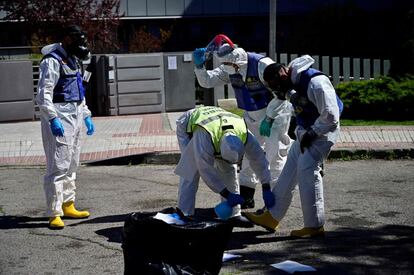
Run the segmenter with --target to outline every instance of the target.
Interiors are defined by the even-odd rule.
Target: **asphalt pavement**
[[[296,192],[292,204],[276,233],[270,233],[259,227],[244,229],[235,227],[224,252],[242,256],[236,260],[224,263],[219,275],[242,274],[286,274],[271,267],[272,264],[290,260],[315,267],[317,272],[304,274],[414,274],[414,205],[412,201],[414,194],[414,160],[373,160],[345,161],[331,160],[326,163],[324,181],[326,212],[326,237],[314,239],[291,239],[289,231],[303,227],[300,201]],[[78,172],[77,207],[91,211],[91,218],[83,220],[64,220],[66,225],[63,230],[53,231],[47,228],[47,220],[44,216],[45,203],[42,185],[42,178],[45,171],[43,166],[0,166],[0,274],[123,274],[124,264],[122,246],[122,230],[126,217],[133,212],[155,212],[176,205],[178,178],[173,172],[174,165],[82,165]],[[197,215],[212,215],[212,209],[219,201],[219,197],[209,190],[204,183],[200,183],[197,199]],[[257,208],[262,206],[261,193],[259,188],[256,194]]]

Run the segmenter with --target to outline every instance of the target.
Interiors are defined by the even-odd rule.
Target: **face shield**
[[[214,53],[215,53],[220,57],[224,56],[233,51],[236,47],[234,44],[226,35],[222,34],[217,34],[213,39],[206,47],[206,59],[210,59],[212,58]]]

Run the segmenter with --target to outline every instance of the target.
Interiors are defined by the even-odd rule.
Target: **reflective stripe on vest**
[[[53,100],[54,103],[65,102],[78,102],[83,100],[85,92],[82,81],[82,77],[80,72],[79,65],[75,63],[76,62],[69,58],[65,61],[57,50],[46,55],[44,58],[49,57],[49,56],[59,61],[60,65],[60,76],[58,81],[54,89]]]
[[[205,107],[200,107],[194,110],[190,117],[187,127],[187,133],[193,133],[198,127],[202,127],[204,129],[210,134],[215,151],[216,154],[220,154],[220,141],[225,133],[231,133],[239,137],[241,141],[245,144],[247,140],[247,127],[244,121],[244,119],[239,116],[232,113],[226,111],[220,108],[211,106],[203,106]]]
[[[272,100],[273,96],[266,88],[260,80],[258,73],[258,64],[260,59],[265,58],[262,55],[254,53],[247,53],[248,59],[248,65],[247,69],[246,82],[244,82],[241,74],[237,73],[229,76],[231,84],[235,92],[235,95],[237,102],[239,108],[248,111],[254,111],[262,109],[267,107],[268,103]]]

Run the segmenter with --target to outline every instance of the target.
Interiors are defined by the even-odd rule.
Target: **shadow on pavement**
[[[379,227],[357,227],[353,228],[341,227],[333,231],[326,232],[326,238],[308,239],[294,239],[290,237],[279,237],[265,231],[250,230],[233,232],[226,251],[237,250],[237,254],[241,255],[243,260],[235,263],[225,263],[225,265],[239,265],[242,270],[262,270],[262,274],[286,274],[270,267],[271,264],[289,260],[295,261],[315,267],[318,271],[311,274],[411,274],[414,269],[414,245],[414,227],[402,225],[384,225]],[[8,216],[0,216],[0,230],[48,227],[48,217]],[[111,227],[107,227],[94,232],[99,235],[106,237],[108,242],[122,243],[122,226]],[[122,214],[92,218],[69,226],[88,224],[123,222],[129,214]],[[213,209],[197,209],[196,214],[210,216]]]
[[[49,227],[48,226],[48,218],[46,217],[39,217],[17,216],[10,216],[4,215],[6,216],[0,216],[0,230],[11,229],[37,228]]]
[[[84,224],[92,224],[103,223],[107,223],[124,222],[129,214],[122,214],[118,215],[112,215],[104,216],[93,218],[85,219],[77,223],[71,224],[67,226],[78,226]]]
[[[256,231],[243,231],[233,232],[230,239],[229,243],[227,246],[226,250],[236,250],[245,248],[250,245],[254,245],[266,243],[278,242],[282,241],[293,240],[294,238],[288,236],[286,237],[280,237],[276,238],[274,234],[263,230]]]
[[[263,268],[263,264],[269,265],[275,263],[287,260],[292,260],[315,267],[319,271],[311,274],[410,274],[414,269],[414,263],[412,260],[414,257],[414,227],[398,225],[385,225],[385,226],[374,228],[339,228],[338,230],[328,232],[325,238],[309,239],[291,239],[276,237],[264,239],[265,242],[274,242],[274,250],[266,251],[241,252],[240,254],[248,264],[242,267],[248,269]],[[239,232],[240,234],[233,234],[233,238],[232,242],[248,244],[254,244],[255,242],[248,239],[250,234],[242,234],[247,232]],[[265,273],[268,274],[286,274],[284,273],[276,273]],[[283,240],[283,245],[277,244]]]
[[[121,226],[119,227],[115,227],[107,228],[95,231],[96,234],[106,237],[108,242],[122,243],[122,233],[123,227]]]

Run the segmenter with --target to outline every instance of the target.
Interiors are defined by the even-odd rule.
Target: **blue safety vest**
[[[230,81],[233,88],[235,92],[235,96],[237,101],[238,108],[248,111],[254,111],[262,109],[267,107],[268,103],[273,99],[273,95],[267,90],[260,80],[258,73],[258,64],[260,59],[264,58],[264,56],[254,53],[247,53],[248,59],[248,65],[247,72],[246,81],[247,82],[243,81],[242,75],[238,73],[230,75]]]
[[[307,93],[309,83],[312,78],[321,75],[325,74],[313,68],[310,68],[300,73],[300,79],[298,83],[293,85],[293,89],[297,92],[291,97],[290,101],[295,110],[296,116],[296,123],[306,129],[313,125],[316,120],[320,115],[318,111],[316,106],[309,100]],[[343,110],[343,103],[337,95],[336,96],[340,115]]]
[[[59,61],[60,65],[60,76],[58,81],[54,89],[53,98],[53,103],[72,102],[80,102],[84,99],[85,91],[82,81],[82,77],[80,71],[80,66],[77,61],[72,58],[67,58],[63,56],[63,54],[56,50],[44,56],[44,58],[50,57],[54,58]]]

